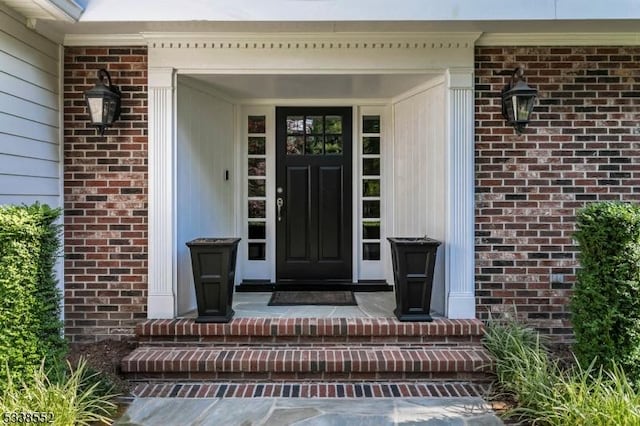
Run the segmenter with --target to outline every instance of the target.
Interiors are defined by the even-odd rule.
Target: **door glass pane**
[[[266,222],[249,222],[248,227],[248,239],[266,239]]]
[[[261,158],[248,158],[248,176],[264,176],[266,172],[266,163],[265,159]]]
[[[376,176],[380,175],[380,158],[364,158],[363,161],[363,176]]]
[[[266,218],[265,200],[248,200],[248,218]]]
[[[305,121],[306,125],[305,132],[308,134],[322,134],[324,131],[324,116],[307,116]]]
[[[286,122],[287,130],[287,134],[302,134],[304,130],[304,121],[302,116],[287,116]]]
[[[366,154],[379,154],[380,152],[380,137],[363,137],[363,153]]]
[[[265,133],[266,129],[266,120],[265,116],[248,116],[248,133]]]
[[[363,239],[380,239],[380,221],[367,221],[363,223]]]
[[[263,179],[248,179],[248,197],[264,197],[266,193],[266,181]]]
[[[380,218],[380,200],[369,200],[367,201],[363,201],[363,218]]]
[[[378,116],[363,116],[363,133],[380,133],[380,117]]]
[[[266,137],[249,137],[248,146],[248,155],[265,155]]]
[[[342,116],[325,116],[325,133],[330,134],[342,134]]]
[[[380,196],[380,180],[376,179],[363,179],[363,197],[375,197]]]
[[[287,136],[287,155],[299,155],[303,154],[304,146],[304,136]]]
[[[265,243],[248,243],[248,260],[265,260],[266,256]]]
[[[323,136],[306,136],[305,155],[319,155],[323,154]]]
[[[380,260],[380,244],[378,243],[364,243],[363,246],[363,259],[366,260]]]
[[[325,154],[342,154],[342,136],[332,135],[327,135],[325,142]]]

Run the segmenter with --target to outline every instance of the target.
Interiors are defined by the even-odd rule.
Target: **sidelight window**
[[[248,184],[247,191],[248,199],[247,204],[248,230],[248,260],[266,260],[266,140],[266,117],[262,115],[249,115],[247,121],[247,151],[248,155],[247,172]]]
[[[380,166],[381,162],[380,146],[381,142],[380,115],[363,115],[361,125],[362,130],[361,137],[362,159],[362,204],[361,208],[362,214],[361,220],[362,228],[362,260],[380,261],[381,234],[380,230],[381,222],[381,197],[380,182],[381,170]]]

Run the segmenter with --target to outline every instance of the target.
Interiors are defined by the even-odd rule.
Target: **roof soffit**
[[[71,23],[75,22],[81,17],[83,10],[82,6],[78,5],[74,0],[0,0],[2,2],[28,19],[33,20],[60,21]]]

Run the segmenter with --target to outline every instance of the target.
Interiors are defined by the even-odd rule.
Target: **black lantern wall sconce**
[[[119,118],[121,106],[121,95],[120,90],[116,86],[112,84],[110,74],[104,68],[97,71],[98,81],[94,87],[84,93],[85,99],[90,115],[91,125],[98,127],[101,136],[104,135],[105,129],[110,126]],[[109,84],[104,84],[106,79]]]
[[[510,83],[502,90],[502,112],[505,119],[509,125],[513,126],[519,136],[530,121],[530,117],[538,91],[527,85],[523,78],[524,71],[522,67],[518,67],[513,71]]]

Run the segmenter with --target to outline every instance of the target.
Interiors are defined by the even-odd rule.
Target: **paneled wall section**
[[[234,182],[239,179],[234,170],[234,150],[235,146],[234,123],[234,105],[218,98],[207,91],[206,85],[187,78],[179,78],[177,89],[177,230],[177,239],[178,273],[177,292],[178,314],[183,314],[196,308],[190,252],[185,243],[197,237],[228,237],[236,235],[234,211]]]
[[[427,236],[445,242],[446,220],[445,213],[446,209],[445,140],[445,84],[440,84],[394,104],[393,108],[394,120],[393,179],[393,208],[394,222],[390,236]],[[431,307],[440,313],[444,312],[445,291],[444,286],[444,250],[442,245],[438,250]]]

